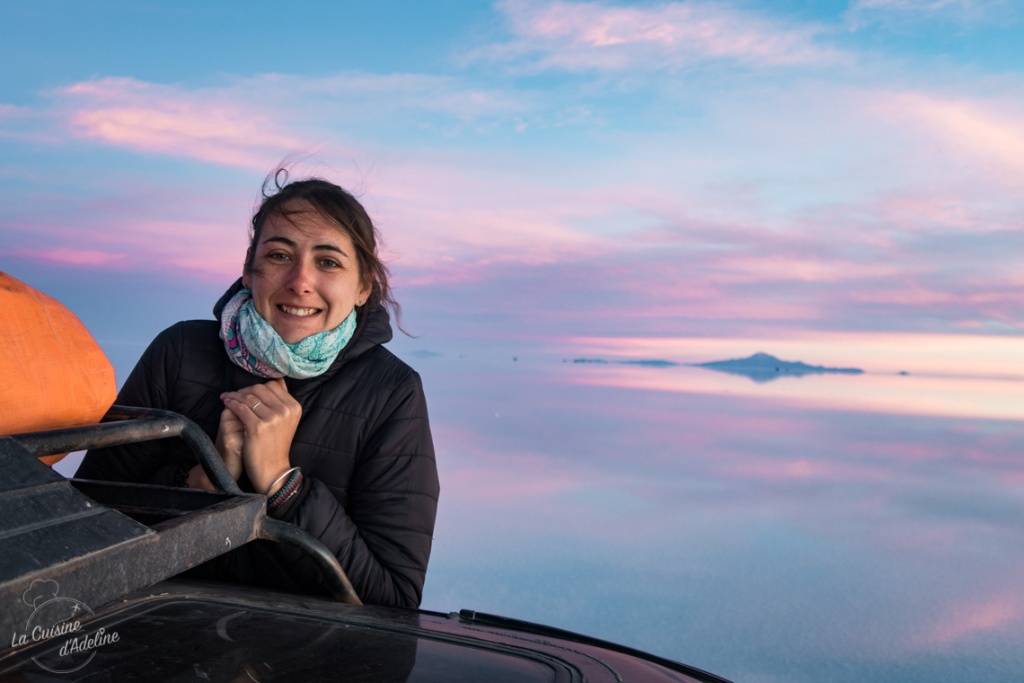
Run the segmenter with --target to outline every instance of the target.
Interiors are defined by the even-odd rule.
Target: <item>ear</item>
[[[372,279],[367,279],[360,291],[359,296],[360,306],[365,305],[365,304],[369,298],[372,291]]]

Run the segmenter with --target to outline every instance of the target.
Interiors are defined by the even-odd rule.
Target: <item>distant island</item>
[[[758,352],[747,358],[687,364],[655,359],[610,361],[598,358],[579,358],[572,361],[574,363],[642,365],[652,367],[666,367],[683,366],[696,367],[745,376],[756,382],[761,383],[772,381],[781,377],[800,377],[813,374],[863,374],[863,370],[856,368],[839,368],[811,365],[798,361],[785,361],[766,353]]]
[[[769,354],[758,352],[747,358],[691,364],[695,367],[701,367],[713,370],[746,376],[756,382],[768,382],[784,376],[799,377],[812,374],[863,374],[864,370],[856,368],[839,368],[811,365],[798,361],[794,362],[781,360]]]
[[[653,359],[631,360],[625,360],[609,361],[604,359],[582,358],[577,358],[571,362],[581,364],[608,364],[610,363],[632,365],[639,365],[655,367],[670,367],[684,365],[682,364],[665,360]]]

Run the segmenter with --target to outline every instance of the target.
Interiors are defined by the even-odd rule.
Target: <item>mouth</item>
[[[304,317],[310,317],[319,313],[321,309],[315,308],[296,307],[280,304],[277,305],[277,309],[291,316]]]

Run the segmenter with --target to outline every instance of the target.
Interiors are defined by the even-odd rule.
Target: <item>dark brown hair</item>
[[[365,209],[354,196],[339,186],[320,178],[307,178],[291,182],[286,168],[277,168],[264,181],[261,204],[252,217],[250,233],[250,244],[245,265],[245,273],[253,273],[256,250],[264,223],[271,216],[288,216],[307,209],[297,207],[296,203],[305,203],[349,236],[354,246],[362,284],[371,284],[371,291],[364,305],[357,309],[359,314],[383,306],[394,314],[400,328],[401,307],[394,298],[389,283],[389,270],[378,255],[379,233]]]

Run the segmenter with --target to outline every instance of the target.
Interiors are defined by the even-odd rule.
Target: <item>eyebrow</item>
[[[347,253],[339,247],[335,245],[326,243],[324,244],[315,245],[311,248],[315,251],[319,251],[323,250],[336,252],[346,257],[350,257]],[[262,240],[263,245],[269,242],[279,242],[295,248],[299,245],[294,240],[281,236],[273,236]]]

